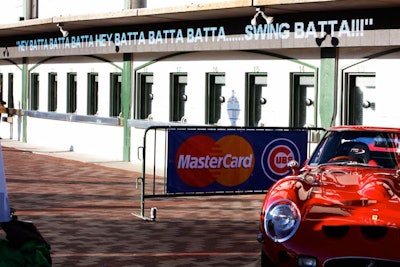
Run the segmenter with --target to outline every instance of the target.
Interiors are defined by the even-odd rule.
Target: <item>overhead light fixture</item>
[[[264,8],[260,7],[258,8],[256,8],[256,13],[251,21],[251,25],[256,26],[262,23],[262,19],[261,21],[260,17],[265,20],[265,21],[268,25],[272,23],[274,19],[272,16],[267,16],[265,13],[265,12]]]
[[[324,36],[320,38],[315,38],[315,40],[318,46],[320,47],[325,40],[326,40],[327,36],[331,36],[331,45],[335,47],[339,45],[339,39],[336,37],[330,35],[332,34],[330,34],[326,32],[325,32]]]
[[[62,23],[58,23],[57,26],[62,34],[64,36],[62,37],[67,37],[69,34],[69,32],[63,29],[63,25]]]
[[[8,47],[5,47],[4,52],[3,50],[3,55],[4,57],[8,57],[9,55]]]

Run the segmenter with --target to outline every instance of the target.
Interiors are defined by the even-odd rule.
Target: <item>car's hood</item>
[[[351,170],[346,170],[335,168],[325,168],[317,172],[319,184],[312,188],[308,198],[305,202],[302,212],[305,220],[321,221],[325,225],[372,225],[400,227],[400,178],[395,175],[395,173],[382,171],[378,169],[360,168],[355,168]]]

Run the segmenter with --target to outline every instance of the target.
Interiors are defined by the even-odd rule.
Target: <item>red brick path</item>
[[[157,220],[153,222],[143,220],[131,214],[133,212],[139,213],[139,201],[140,193],[136,186],[136,177],[141,175],[130,171],[112,168],[39,154],[3,146],[3,154],[10,205],[17,210],[17,214],[21,220],[32,220],[52,247],[53,266],[67,267],[78,266],[94,267],[163,266],[259,266],[260,245],[256,241],[258,214],[263,196],[255,195],[165,198],[161,199],[146,199],[146,214],[150,207],[157,207]],[[0,238],[4,236],[0,230]]]

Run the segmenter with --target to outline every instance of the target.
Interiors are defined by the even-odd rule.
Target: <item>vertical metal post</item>
[[[141,198],[141,217],[144,218],[145,216],[144,212],[145,208],[145,197],[144,199],[145,194],[146,170],[146,138],[148,130],[149,129],[146,129],[144,135],[143,141],[142,166],[142,179]]]
[[[22,101],[22,107],[21,105],[22,110],[26,110],[27,108],[28,94],[28,89],[29,73],[27,63],[27,58],[23,58],[22,65],[22,98],[21,103]],[[23,115],[23,120],[22,125],[23,123],[22,136],[22,142],[27,142],[27,117]]]
[[[320,91],[320,100],[319,105],[320,109],[321,123],[323,128],[328,128],[334,123],[336,115],[337,89],[338,65],[338,49],[335,47],[331,48],[321,48],[321,56]]]
[[[140,206],[140,214],[138,215],[134,213],[131,214],[134,215],[146,220],[147,219],[145,216],[145,180],[146,172],[145,174],[146,158],[146,136],[149,129],[149,128],[145,130],[145,131],[143,139],[142,160],[142,177],[138,177],[137,179],[137,183],[140,179],[141,181],[141,187]]]
[[[128,119],[130,118],[131,114],[132,87],[132,54],[126,52],[123,56],[123,60],[122,83],[122,116],[124,132],[123,156],[123,161],[130,162],[131,135],[131,129],[128,123]]]

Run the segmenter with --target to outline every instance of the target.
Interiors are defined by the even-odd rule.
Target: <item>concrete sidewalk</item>
[[[1,143],[3,147],[10,147],[34,153],[56,157],[65,159],[74,160],[87,163],[91,163],[103,166],[121,169],[139,172],[141,172],[141,166],[128,162],[118,161],[112,160],[102,157],[97,157],[93,155],[78,153],[73,151],[56,149],[56,148],[40,146],[17,141],[9,139],[0,139]]]
[[[157,221],[146,221],[131,214],[140,212],[140,190],[136,186],[136,178],[139,174],[130,163],[110,162],[98,162],[95,158],[68,151],[54,151],[14,141],[1,140],[10,205],[17,210],[17,214],[21,220],[32,220],[52,247],[53,266],[119,267],[144,266],[259,266],[260,246],[256,240],[258,225],[258,215],[264,195],[207,196],[146,199],[146,214],[152,206],[157,208]]]

